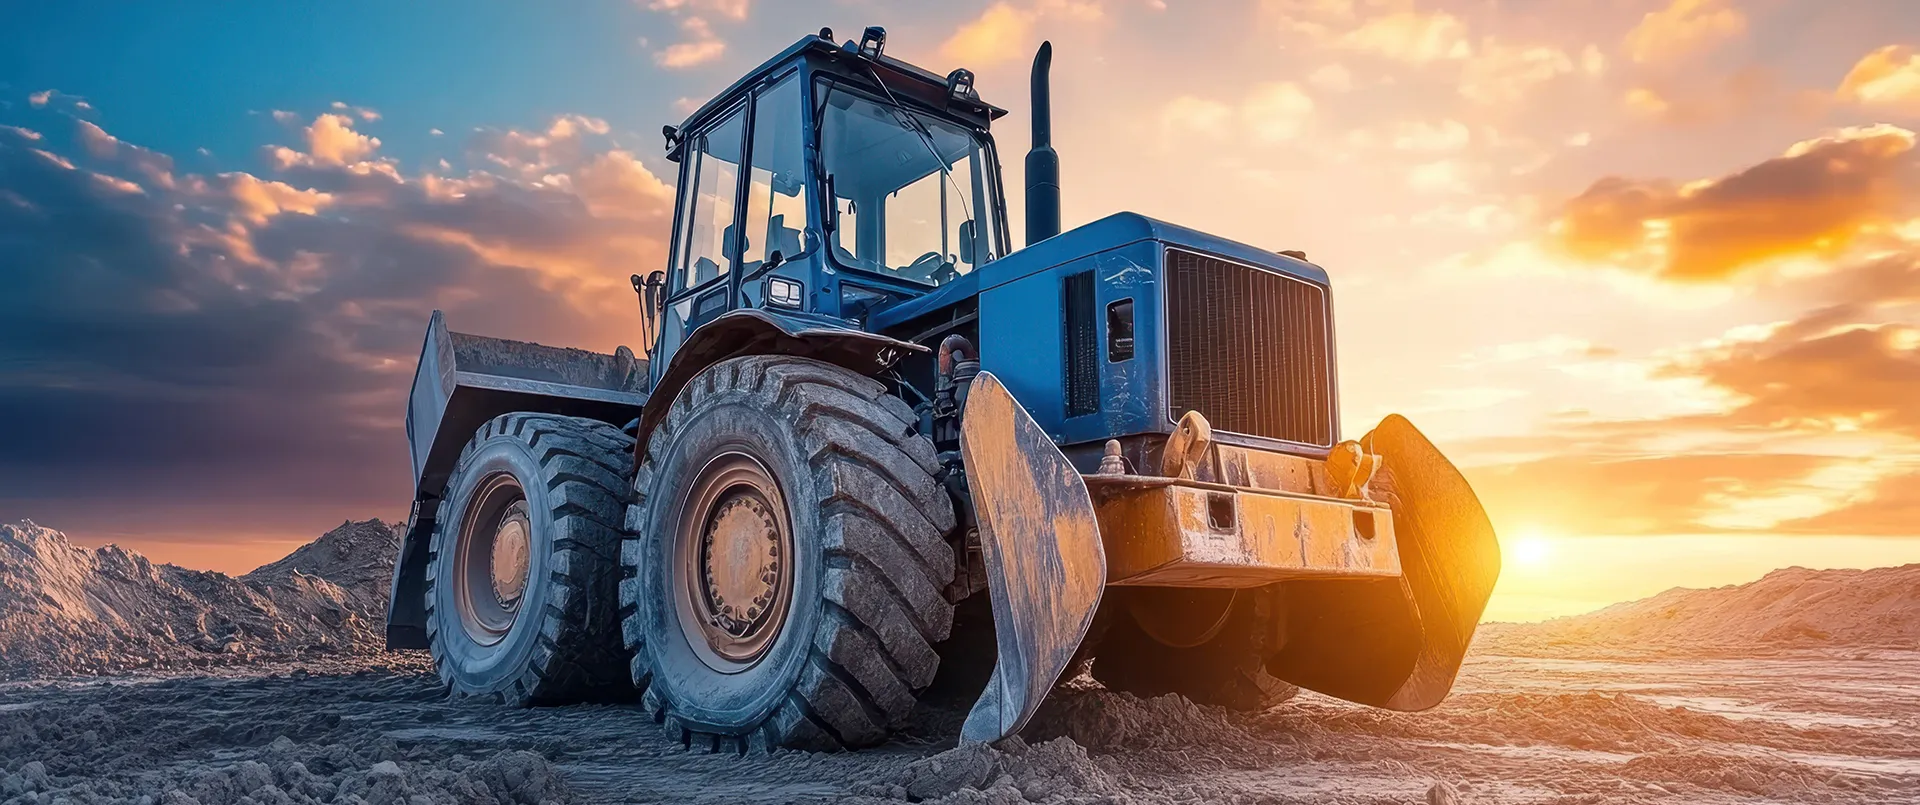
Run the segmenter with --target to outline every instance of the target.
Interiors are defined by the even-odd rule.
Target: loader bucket
[[[1072,660],[1091,624],[1106,581],[1105,554],[1089,493],[1078,471],[991,372],[981,372],[972,383],[963,415],[961,445],[988,575],[998,653],[992,676],[962,726],[962,740],[995,741],[1019,731]]]
[[[1500,570],[1499,548],[1489,518],[1461,473],[1404,417],[1391,414],[1361,441],[1367,452],[1382,456],[1382,467],[1370,486],[1374,498],[1390,505],[1403,577],[1377,580],[1336,579],[1288,581],[1278,586],[1285,611],[1283,648],[1265,663],[1270,674],[1299,686],[1350,701],[1400,711],[1420,711],[1438,704],[1450,689]]]

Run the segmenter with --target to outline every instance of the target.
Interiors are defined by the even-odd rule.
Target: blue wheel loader
[[[982,100],[967,69],[938,75],[885,55],[885,30],[870,27],[856,42],[808,35],[663,132],[679,190],[666,266],[633,277],[644,353],[601,354],[451,332],[437,312],[430,322],[407,414],[416,499],[394,572],[387,636],[390,648],[428,648],[449,691],[518,705],[624,699],[687,746],[725,753],[876,745],[903,724],[938,676],[972,681],[961,740],[993,741],[1017,732],[1062,678],[1083,673],[1115,689],[1253,710],[1300,689],[1405,712],[1433,707],[1448,693],[1499,571],[1498,547],[1488,518],[1461,474],[1407,421],[1395,415],[1353,441],[1339,433],[1330,277],[1301,253],[1264,250],[1123,211],[1061,233],[1057,156],[1050,145],[1047,44],[1033,62],[1033,146],[1025,161],[1025,248],[1012,247],[991,123],[1006,112]]]

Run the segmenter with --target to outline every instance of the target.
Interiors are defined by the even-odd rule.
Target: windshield
[[[993,216],[992,181],[985,147],[969,130],[933,117],[906,111],[826,82],[817,89],[822,163],[832,182],[834,217],[832,251],[842,264],[892,274],[910,280],[938,285],[974,270],[999,255],[999,239]]]

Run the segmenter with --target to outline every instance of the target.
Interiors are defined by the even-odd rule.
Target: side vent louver
[[[1063,296],[1065,313],[1063,365],[1066,414],[1070,417],[1096,413],[1099,409],[1099,388],[1094,274],[1089,271],[1068,276],[1064,280]]]

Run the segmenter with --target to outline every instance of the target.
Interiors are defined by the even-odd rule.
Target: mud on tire
[[[598,421],[544,414],[510,413],[486,422],[466,445],[450,477],[430,545],[425,601],[428,642],[441,680],[454,696],[486,696],[517,706],[626,698],[633,695],[620,644],[616,603],[620,525],[629,492],[632,439],[615,427]],[[488,604],[490,624],[462,596],[496,595],[502,581],[485,591],[481,578],[464,572],[481,558],[472,541],[492,538],[484,522],[489,505],[475,495],[497,495],[503,484],[519,487],[522,535],[514,535],[514,545],[524,544],[522,583],[511,612]]]
[[[876,744],[903,723],[939,666],[933,645],[949,636],[953,610],[941,593],[954,574],[953,553],[945,538],[955,525],[951,498],[934,476],[938,468],[932,442],[914,432],[918,417],[877,381],[819,361],[783,356],[751,356],[725,361],[706,370],[684,389],[649,439],[637,473],[621,555],[620,600],[632,679],[649,714],[683,745],[712,751],[741,752],[787,748],[828,750]],[[706,467],[748,455],[777,486],[791,547],[788,565],[760,578],[778,578],[788,592],[776,632],[754,658],[739,662],[719,657],[686,612],[700,610],[701,583],[677,546],[684,539],[712,546],[715,526],[685,527],[707,521],[687,498],[710,486]],[[779,601],[746,611],[768,619]]]
[[[1176,693],[1198,703],[1245,711],[1258,711],[1292,698],[1299,689],[1268,674],[1262,660],[1277,650],[1275,619],[1282,616],[1273,590],[1253,589],[1239,591],[1216,635],[1198,645],[1183,648],[1164,645],[1145,632],[1126,611],[1118,611],[1095,649],[1091,675],[1107,688],[1147,697]]]

